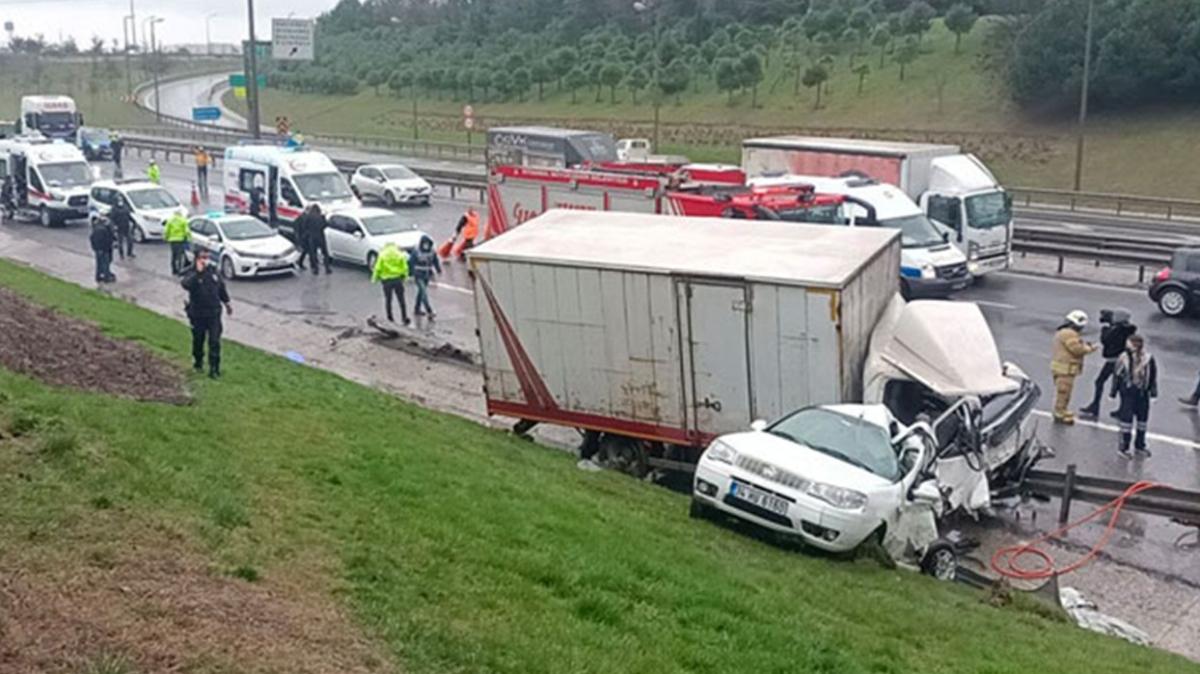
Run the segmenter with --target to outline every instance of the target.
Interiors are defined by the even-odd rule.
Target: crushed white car
[[[956,576],[958,556],[954,543],[938,537],[937,521],[946,503],[933,471],[937,450],[935,430],[923,421],[904,428],[884,405],[847,404],[805,407],[773,423],[756,422],[751,432],[724,435],[714,440],[701,457],[693,480],[692,516],[705,517],[717,511],[801,540],[815,547],[836,553],[852,551],[869,539],[876,538],[898,563],[914,564],[939,579],[950,580]]]

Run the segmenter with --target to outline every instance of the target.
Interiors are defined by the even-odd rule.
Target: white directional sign
[[[272,22],[272,57],[276,60],[314,60],[314,23],[313,19],[274,18]]]

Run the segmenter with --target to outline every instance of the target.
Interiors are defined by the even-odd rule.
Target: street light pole
[[[162,63],[155,35],[155,26],[165,20],[161,18],[154,18],[150,23],[150,32],[151,50],[154,56],[153,64],[154,68],[155,108],[156,121],[161,123],[161,100],[159,86],[159,71]]]
[[[1076,160],[1074,180],[1074,190],[1078,192],[1081,188],[1084,155],[1085,133],[1085,126],[1087,114],[1093,32],[1094,12],[1094,0],[1088,0],[1088,4],[1085,34],[1084,57],[1077,134]]]
[[[127,94],[131,96],[133,92],[131,68],[131,55],[130,51],[131,45],[131,26],[134,22],[134,17],[130,15],[123,16],[124,50],[127,80]]]
[[[249,39],[248,69],[246,86],[247,90],[248,116],[249,131],[254,139],[261,138],[261,131],[259,103],[259,95],[257,77],[257,65],[255,25],[254,0],[247,0],[248,9]]]

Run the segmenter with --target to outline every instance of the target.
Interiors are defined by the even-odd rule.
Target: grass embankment
[[[763,132],[826,130],[830,133],[945,141],[963,144],[981,154],[1007,184],[1068,188],[1073,184],[1075,148],[1071,118],[1048,122],[1026,116],[1009,100],[1001,80],[978,66],[987,22],[982,22],[963,41],[961,54],[954,54],[953,36],[938,21],[924,39],[922,56],[906,68],[905,81],[899,80],[899,66],[888,57],[880,70],[878,49],[868,46],[858,61],[871,64],[862,94],[857,94],[858,78],[849,68],[847,54],[839,55],[820,110],[814,110],[815,89],[802,88],[794,95],[794,81],[778,51],[774,53],[759,91],[759,108],[752,108],[750,94],[735,96],[732,106],[707,76],[677,104],[662,107],[661,150],[705,161],[739,161],[738,139]],[[1195,198],[1194,158],[1200,150],[1200,112],[1195,107],[1121,114],[1092,111],[1083,185],[1087,190]],[[287,114],[301,131],[412,137],[412,102],[408,90],[400,98],[365,86],[354,98],[330,97],[269,90],[263,96],[264,120]],[[473,103],[481,124],[504,124],[526,120],[606,129],[621,134],[648,134],[652,111],[644,93],[635,105],[628,90],[618,89],[616,105],[609,102],[609,90],[602,90],[598,103],[591,87],[578,91],[578,104],[550,83],[543,101],[537,101],[535,88],[522,101]],[[466,142],[460,116],[463,102],[430,94],[418,99],[421,138]],[[731,128],[715,133],[708,125]],[[227,105],[243,106],[229,96]]]
[[[1195,665],[1171,655],[1088,633],[1027,611],[989,607],[976,592],[864,561],[840,561],[789,552],[719,526],[687,519],[687,498],[613,473],[581,473],[569,456],[448,416],[432,413],[328,374],[230,343],[223,382],[193,381],[194,404],[182,408],[54,389],[0,370],[0,419],[52,419],[53,436],[30,444],[0,443],[0,569],[66,574],[101,564],[110,575],[165,537],[169,548],[199,549],[211,573],[254,592],[266,586],[271,604],[295,601],[297,585],[349,606],[361,627],[404,672],[596,672],[1073,672],[1194,671]],[[0,261],[0,284],[42,303],[96,322],[110,335],[136,339],[186,368],[189,335],[185,325]],[[184,671],[312,671],[291,662],[261,668],[224,660],[220,643],[212,651],[182,654]],[[111,647],[105,658],[126,658],[122,672],[137,672],[137,656]],[[193,623],[171,623],[181,632]]]

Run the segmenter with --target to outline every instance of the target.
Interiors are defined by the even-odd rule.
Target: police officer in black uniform
[[[215,267],[208,264],[207,251],[197,251],[193,268],[185,273],[181,285],[188,293],[186,311],[192,327],[194,368],[198,372],[203,370],[204,347],[207,340],[208,346],[209,376],[214,379],[220,378],[220,340],[222,331],[221,310],[223,306],[227,315],[232,315],[231,301],[223,281]]]
[[[132,231],[132,213],[124,197],[117,197],[112,206],[108,217],[114,228],[116,236],[117,250],[122,261],[127,256],[134,259]]]

